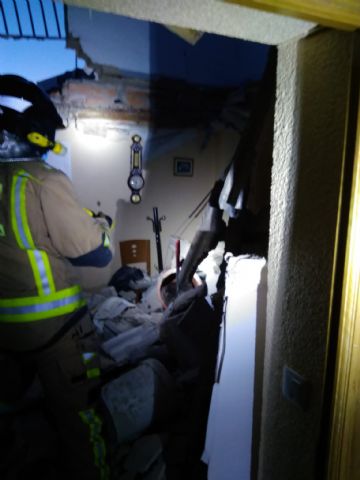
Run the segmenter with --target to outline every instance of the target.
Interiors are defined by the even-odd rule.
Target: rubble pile
[[[129,267],[121,273],[122,266],[107,287],[87,299],[95,327],[102,338],[101,350],[120,370],[116,377],[103,386],[101,395],[105,407],[114,427],[112,434],[113,464],[112,469],[119,479],[174,480],[186,478],[200,480],[206,477],[206,467],[200,460],[205,437],[206,424],[216,358],[220,315],[211,307],[206,299],[207,290],[205,283],[179,295],[165,310],[155,281]],[[121,295],[126,291],[126,299]]]

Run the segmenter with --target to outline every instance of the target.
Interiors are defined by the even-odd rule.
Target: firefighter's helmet
[[[32,157],[40,157],[49,150],[60,154],[63,146],[55,141],[55,131],[60,128],[64,128],[63,122],[54,105],[47,94],[36,84],[16,75],[0,75],[0,159],[4,159]]]

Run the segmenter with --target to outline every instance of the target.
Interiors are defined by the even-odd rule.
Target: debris
[[[145,357],[147,353],[147,348],[159,340],[159,329],[154,325],[147,325],[145,324],[140,326],[130,329],[111,338],[103,343],[102,343],[101,347],[105,353],[106,353],[119,365],[123,365],[127,363],[132,363]]]
[[[169,418],[176,413],[178,405],[178,396],[174,381],[164,366],[158,361],[154,359],[147,359],[138,366],[105,385],[102,389],[101,396],[112,418],[116,433],[117,441],[121,443],[133,440],[143,433],[149,426]]]
[[[162,457],[159,457],[150,470],[145,476],[144,474],[143,480],[166,480],[166,465]]]
[[[100,304],[97,309],[93,317],[93,321],[98,333],[103,333],[104,323],[107,319],[112,319],[121,316],[127,309],[136,307],[134,304],[116,295],[107,299]]]
[[[102,288],[99,292],[93,293],[85,293],[86,302],[90,312],[90,314],[94,314],[100,305],[108,298],[117,296],[117,293],[115,288],[110,286],[111,287],[106,287]]]
[[[163,447],[160,435],[153,434],[144,436],[139,439],[134,443],[132,448],[124,463],[125,469],[131,472],[136,472],[143,473],[149,470],[152,465],[162,453]]]

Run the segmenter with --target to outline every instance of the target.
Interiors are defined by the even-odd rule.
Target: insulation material
[[[193,45],[195,45],[198,41],[202,37],[203,33],[192,29],[187,29],[179,27],[173,26],[166,26],[166,28],[177,35],[181,38]]]

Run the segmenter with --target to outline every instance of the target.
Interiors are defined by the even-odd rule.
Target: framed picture
[[[193,159],[191,158],[178,157],[174,157],[174,175],[177,176],[193,176]]]

